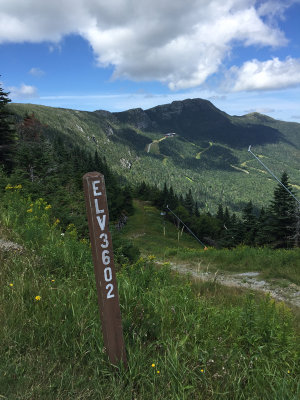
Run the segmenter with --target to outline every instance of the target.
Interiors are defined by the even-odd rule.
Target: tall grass
[[[128,369],[110,366],[104,351],[97,305],[96,292],[89,243],[77,240],[75,231],[72,227],[66,232],[60,232],[59,224],[50,214],[51,209],[43,201],[30,207],[30,199],[23,199],[19,189],[14,189],[3,198],[1,214],[2,224],[8,224],[26,247],[24,253],[1,252],[0,282],[3,289],[0,295],[1,306],[0,321],[0,397],[8,399],[142,399],[205,399],[256,400],[267,399],[296,400],[300,397],[299,370],[299,344],[295,334],[291,312],[285,305],[276,303],[268,297],[259,300],[252,295],[241,298],[240,302],[231,305],[218,302],[213,296],[206,298],[182,278],[172,275],[167,264],[157,270],[152,257],[142,258],[133,265],[124,264],[117,275],[128,363]]]
[[[210,248],[205,252],[203,248],[192,236],[180,231],[178,236],[178,232],[173,223],[166,221],[166,236],[163,232],[163,220],[158,210],[145,202],[134,201],[135,215],[131,217],[127,225],[121,235],[131,238],[144,254],[148,255],[152,254],[161,260],[171,261],[178,264],[183,263],[187,263],[191,266],[200,267],[204,269],[208,267],[212,270],[222,270],[230,272],[242,272],[255,271],[260,272],[262,277],[266,279],[287,279],[292,282],[300,285],[300,248],[289,250],[282,249],[274,250],[267,247],[253,248],[246,246],[239,246],[233,249],[221,249]]]
[[[175,261],[179,262],[200,263],[204,265],[210,265],[212,268],[224,270],[231,272],[240,272],[255,271],[260,272],[262,277],[270,279],[275,278],[280,278],[287,279],[293,283],[300,284],[300,248],[290,249],[292,250],[280,249],[275,250],[265,247],[257,248],[253,248],[246,246],[239,246],[233,249],[224,249],[220,250],[209,247],[207,251],[191,249],[187,248],[178,250],[174,252],[174,248],[169,250],[173,255]]]

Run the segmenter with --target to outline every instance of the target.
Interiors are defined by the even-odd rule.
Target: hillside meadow
[[[300,397],[299,367],[300,344],[291,310],[282,303],[277,303],[268,297],[229,291],[213,283],[192,285],[189,281],[171,273],[165,253],[165,264],[158,268],[154,263],[156,256],[152,254],[144,255],[134,263],[124,261],[116,266],[128,366],[111,366],[104,351],[97,305],[95,282],[89,240],[79,238],[73,224],[63,230],[52,206],[42,199],[33,200],[23,196],[21,185],[14,185],[1,197],[1,236],[21,244],[23,251],[1,251],[0,279],[1,283],[0,344],[0,397],[6,399],[152,399],[166,399],[295,400]],[[182,240],[191,240],[186,237],[175,244],[181,257],[185,254]],[[205,252],[205,257],[214,257],[211,249]],[[146,241],[145,236],[136,231],[137,237]],[[159,252],[164,250],[162,240]],[[191,246],[190,254],[196,250]]]

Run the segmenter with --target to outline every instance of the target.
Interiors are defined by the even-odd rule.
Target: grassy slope
[[[204,251],[202,246],[191,236],[184,233],[179,235],[179,242],[178,239],[178,232],[173,224],[167,221],[166,224],[166,237],[163,233],[163,220],[159,212],[156,208],[151,206],[146,202],[134,201],[135,211],[134,216],[130,217],[128,222],[121,234],[131,239],[141,250],[145,255],[154,255],[162,261],[171,261],[175,263],[187,264],[205,270],[209,264],[209,269],[233,272],[251,272],[249,271],[261,272],[262,277],[266,279],[286,279],[296,284],[300,285],[300,249],[288,250],[274,250],[266,248],[251,248],[242,246],[232,250],[223,249],[219,250],[211,248],[207,251]]]
[[[187,281],[171,276],[167,267],[157,269],[149,259],[141,259],[134,265],[125,265],[118,274],[120,300],[129,369],[114,368],[107,362],[100,328],[93,269],[89,244],[85,241],[78,241],[74,230],[66,231],[62,237],[59,225],[55,224],[46,203],[39,199],[32,205],[33,211],[29,213],[30,199],[23,198],[20,190],[8,191],[2,199],[0,216],[3,226],[10,227],[9,238],[20,241],[24,246],[23,254],[0,251],[1,312],[0,317],[0,397],[11,400],[45,399],[66,400],[72,399],[177,400],[269,400],[298,399],[300,394],[299,375],[299,348],[290,311],[282,304],[277,305],[268,298],[236,297],[217,285],[203,285],[193,289]],[[154,220],[153,237],[158,234],[159,224],[155,210],[146,205],[145,216],[137,233],[147,232],[149,217]],[[150,251],[158,247],[160,237],[154,237]],[[175,248],[176,238],[172,237],[169,242]]]
[[[122,230],[121,235],[123,235],[127,238],[132,240],[135,245],[146,255],[154,255],[164,261],[169,260],[170,255],[173,251],[182,250],[186,248],[194,249],[199,248],[198,242],[186,234],[180,232],[178,242],[178,232],[173,224],[168,221],[165,222],[165,231],[166,235],[164,237],[164,221],[159,210],[152,206],[148,202],[136,201],[134,203],[135,212],[133,216],[129,217],[129,220],[124,229]]]
[[[210,144],[208,140],[196,144],[180,136],[154,143],[149,154],[146,152],[147,144],[162,137],[162,133],[156,132],[143,132],[137,128],[118,122],[115,118],[105,119],[102,114],[22,104],[11,104],[10,108],[21,117],[27,112],[34,112],[37,118],[68,140],[90,149],[93,153],[96,148],[100,155],[106,157],[108,163],[114,170],[134,184],[143,180],[149,183],[157,185],[162,188],[165,181],[174,188],[176,192],[186,194],[191,187],[194,196],[204,211],[215,212],[219,203],[237,212],[250,200],[259,207],[268,205],[277,182],[271,178],[256,160],[251,157],[246,149],[234,149],[219,143]],[[253,151],[259,155],[264,155],[263,159],[270,169],[279,177],[285,169],[288,173],[295,190],[299,192],[300,187],[299,154],[298,124],[287,124],[274,120],[268,123],[272,128],[280,130],[289,139],[290,143],[281,142],[254,147]],[[248,117],[239,120],[239,124],[245,126],[254,120]],[[94,135],[96,142],[91,139]]]

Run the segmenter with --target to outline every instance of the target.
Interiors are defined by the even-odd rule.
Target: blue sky
[[[300,0],[212,0],[109,0],[54,0],[47,2],[36,0],[0,0],[0,70],[2,87],[10,92],[10,97],[13,101],[92,111],[98,109],[117,111],[138,107],[147,108],[177,100],[200,97],[212,101],[216,106],[232,115],[239,115],[256,111],[284,120],[300,122]]]

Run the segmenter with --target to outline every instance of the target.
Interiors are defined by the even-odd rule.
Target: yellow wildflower
[[[204,369],[199,370],[203,373],[204,371]]]
[[[5,187],[5,190],[13,189],[13,186],[9,184]]]
[[[14,189],[22,189],[22,185],[20,184],[15,186],[14,185]]]
[[[13,283],[10,283],[9,286],[12,287],[13,287]]]
[[[48,210],[52,208],[50,204],[48,204],[45,208],[45,210]]]
[[[32,208],[31,208],[27,210],[27,213],[32,213],[33,212]]]
[[[155,364],[154,363],[150,366],[155,367]]]
[[[53,280],[52,278],[51,282],[55,282],[54,278]]]
[[[36,302],[37,301],[40,301],[41,299],[41,295],[40,297],[39,295],[35,297]]]
[[[67,231],[72,231],[76,229],[75,225],[72,223],[70,223],[67,227]]]
[[[60,223],[60,220],[57,218],[54,223],[53,225],[54,227]]]
[[[159,374],[160,372],[158,369],[157,373]]]

